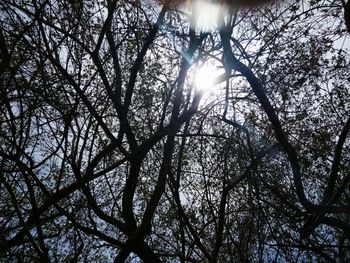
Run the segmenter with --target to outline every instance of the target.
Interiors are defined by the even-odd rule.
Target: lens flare
[[[215,4],[207,1],[195,1],[193,5],[193,16],[195,20],[196,24],[196,28],[203,32],[209,32],[214,31],[217,26],[218,22],[218,15],[222,12],[221,8],[219,4]]]

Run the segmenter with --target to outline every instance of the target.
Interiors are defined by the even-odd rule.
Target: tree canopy
[[[350,1],[328,0],[291,0],[241,8],[221,4],[225,1],[192,1],[180,5],[177,1],[133,0],[29,0],[1,0],[0,9],[0,262],[308,262],[349,262],[350,258],[350,63]]]

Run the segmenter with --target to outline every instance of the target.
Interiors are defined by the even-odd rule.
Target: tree
[[[5,0],[1,2],[0,31],[1,52],[0,177],[0,258],[5,261],[33,262],[69,261],[124,262],[136,261],[151,262],[279,262],[336,261],[345,262],[350,259],[349,154],[349,60],[346,3],[335,1],[292,1],[252,8],[221,10],[216,30],[207,32],[191,14],[191,10],[167,0],[161,4],[150,1],[23,1]],[[212,67],[215,85],[211,91],[202,91],[196,74],[201,68]]]

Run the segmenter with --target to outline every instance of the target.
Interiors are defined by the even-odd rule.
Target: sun
[[[215,81],[218,75],[217,69],[212,65],[208,64],[204,64],[196,68],[194,75],[194,83],[197,90],[203,92],[211,90],[215,85]]]

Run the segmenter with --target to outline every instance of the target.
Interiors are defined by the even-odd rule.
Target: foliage
[[[171,1],[133,1],[3,0],[0,4],[0,78],[1,82],[0,127],[0,261],[39,262],[112,262],[269,262],[347,262],[350,258],[350,143],[348,139],[350,124],[349,84],[350,80],[349,33],[346,25],[349,2],[328,0],[322,1],[286,1],[264,6],[223,10],[218,29],[212,32],[202,32],[190,15],[190,10]],[[201,90],[196,84],[194,74],[201,65],[213,65],[216,71],[215,87],[210,92]]]

